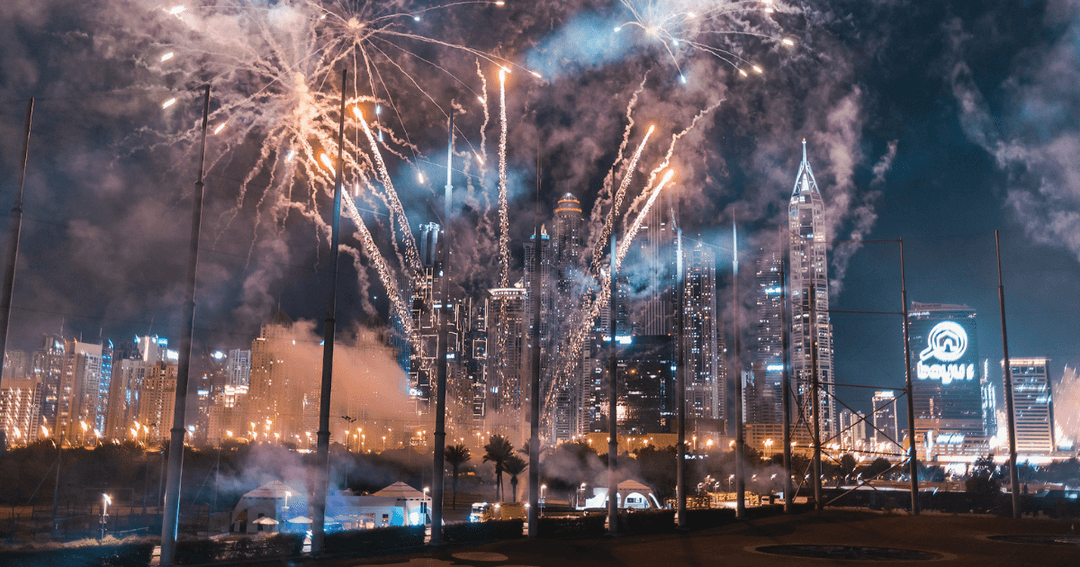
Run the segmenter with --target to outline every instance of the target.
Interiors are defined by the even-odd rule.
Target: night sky
[[[277,131],[334,131],[341,65],[292,48],[282,38],[308,35],[308,45],[323,45],[344,27],[328,28],[317,19],[370,21],[395,12],[423,15],[397,24],[398,35],[367,39],[376,73],[361,71],[350,92],[383,100],[389,170],[411,226],[436,220],[445,172],[445,111],[457,107],[456,240],[461,287],[473,294],[497,282],[498,67],[471,52],[404,37],[410,33],[469,48],[516,66],[507,79],[507,170],[512,281],[520,277],[522,243],[532,229],[537,150],[543,165],[541,197],[548,216],[558,195],[570,190],[581,197],[587,217],[599,200],[601,220],[611,200],[603,181],[619,153],[631,100],[637,94],[625,158],[638,146],[648,124],[657,125],[631,183],[628,202],[636,197],[678,133],[700,118],[673,149],[674,196],[686,234],[717,246],[724,303],[729,303],[732,216],[749,238],[740,242],[742,266],[752,266],[758,247],[774,247],[799,164],[802,137],[830,214],[830,239],[903,239],[909,300],[966,304],[978,310],[979,348],[995,373],[1001,354],[994,230],[1000,230],[1011,356],[1050,356],[1054,374],[1080,363],[1080,159],[1080,2],[898,2],[892,1],[774,2],[775,12],[764,14],[764,3],[607,1],[511,2],[419,11],[436,3],[240,2],[230,9],[192,2],[41,0],[0,6],[0,207],[12,201],[17,184],[26,98],[38,96],[29,161],[24,220],[9,347],[34,350],[45,332],[122,341],[146,332],[178,339],[197,149],[198,86],[213,84],[212,123],[226,125],[210,139],[196,334],[198,348],[246,348],[271,308],[279,304],[294,318],[322,320],[325,301],[327,178],[311,181],[311,168],[283,179],[284,145],[267,146]],[[834,315],[837,379],[847,383],[900,386],[903,382],[901,323],[896,315]],[[834,310],[900,311],[899,251],[895,242],[833,248]],[[348,218],[343,220],[343,242],[359,252],[342,257],[340,317],[347,329],[387,320],[390,305]],[[395,270],[401,266],[391,246],[392,223],[385,201],[365,190],[357,202],[372,236]],[[693,11],[704,24],[674,30],[680,46],[666,45],[632,22]],[[315,96],[319,116],[300,117],[290,105],[301,81]],[[626,272],[640,282],[647,268],[631,261]],[[869,391],[843,394],[865,409]],[[482,141],[483,109],[478,97],[485,97],[490,115]],[[269,151],[271,167],[258,167],[260,151]]]

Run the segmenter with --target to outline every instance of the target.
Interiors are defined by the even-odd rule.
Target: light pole
[[[312,536],[311,553],[316,556],[322,553],[325,534],[324,530],[327,493],[329,482],[330,460],[329,450],[330,432],[329,414],[331,399],[336,321],[338,265],[340,230],[340,215],[344,167],[343,152],[344,143],[345,93],[347,86],[347,69],[342,69],[342,76],[338,139],[338,153],[335,174],[334,202],[332,212],[329,269],[329,285],[324,332],[320,392],[319,428],[317,432],[316,463],[317,470],[313,477],[312,520]]]
[[[195,300],[199,247],[204,191],[204,170],[207,129],[211,87],[206,84],[203,108],[198,176],[195,186],[186,287],[186,297],[181,333],[172,427],[170,433],[168,484],[162,523],[160,562],[164,567],[173,564],[179,517],[181,482],[182,478],[186,408],[195,311]]]
[[[103,498],[102,509],[100,520],[100,530],[101,534],[100,539],[104,539],[107,529],[108,514],[107,510],[110,503],[111,505],[111,499],[109,495],[102,493]]]

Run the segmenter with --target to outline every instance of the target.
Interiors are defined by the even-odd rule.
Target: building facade
[[[802,419],[807,423],[813,423],[812,384],[814,371],[821,386],[818,393],[821,437],[825,442],[837,434],[836,422],[837,416],[833,367],[833,333],[829,312],[829,283],[827,269],[828,238],[824,202],[809,164],[803,140],[803,156],[789,204],[789,294],[791,309],[791,368],[797,391]]]
[[[1031,455],[1043,455],[1055,451],[1055,428],[1052,391],[1048,358],[1009,358],[1012,386],[1016,436],[1016,448],[1018,452]]]

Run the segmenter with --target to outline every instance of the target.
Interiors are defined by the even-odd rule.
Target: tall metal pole
[[[202,210],[204,193],[204,166],[210,95],[210,85],[205,86],[198,175],[195,186],[186,291],[185,311],[182,325],[174,405],[173,425],[170,431],[170,444],[168,454],[168,470],[162,526],[160,565],[173,565],[177,534],[183,461],[184,439],[186,432],[186,409],[195,309],[195,297]]]
[[[541,385],[540,299],[542,291],[541,276],[542,271],[541,256],[541,205],[540,196],[541,176],[539,147],[537,148],[536,210],[534,232],[535,243],[533,265],[534,278],[530,292],[533,296],[531,320],[535,330],[531,361],[530,424],[529,459],[529,490],[528,537],[533,538],[538,536],[539,512],[539,470],[540,438],[539,434]]]
[[[1017,463],[1016,434],[1013,392],[1007,337],[1003,282],[1001,264],[999,232],[995,229],[995,240],[997,259],[999,303],[1003,352],[1003,373],[1009,441],[1010,460],[1009,462],[1013,518],[1019,518],[1021,514],[1020,490]]]
[[[815,508],[820,512],[823,508],[821,478],[822,472],[821,453],[820,411],[819,390],[820,386],[818,364],[818,327],[816,305],[816,291],[813,278],[815,274],[811,273],[809,288],[809,301],[811,340],[811,393],[813,432],[813,489],[815,501]]]
[[[684,318],[685,302],[685,288],[681,225],[677,230],[677,289],[678,305],[676,313],[676,399],[677,421],[677,501],[678,528],[687,529],[686,508],[687,493],[686,462],[686,373],[686,367],[684,345],[685,322]]]
[[[733,353],[732,357],[735,382],[735,464],[736,486],[736,517],[743,520],[746,514],[745,507],[744,452],[745,448],[743,421],[743,397],[740,336],[740,316],[738,274],[738,251],[736,223],[733,218]]]
[[[324,332],[320,398],[319,429],[317,433],[316,464],[311,502],[312,520],[311,554],[318,555],[323,551],[325,532],[325,514],[330,471],[330,459],[329,455],[330,433],[329,426],[333,371],[334,347],[336,332],[336,291],[338,276],[340,221],[344,164],[343,157],[345,108],[347,69],[343,69],[339,120],[338,151],[335,174],[334,208],[332,212],[329,287]]]
[[[25,132],[19,184],[14,204],[11,210],[11,219],[8,254],[3,283],[0,292],[0,382],[3,377],[3,369],[2,358],[6,353],[6,348],[13,294],[15,273],[21,235],[22,211],[24,189],[27,166],[29,144],[31,135],[34,100],[32,96],[28,102],[25,123]]]
[[[617,250],[617,241],[613,222],[612,225],[610,261],[610,299],[609,303],[610,323],[609,359],[608,364],[609,393],[608,406],[608,427],[609,431],[608,454],[608,536],[618,536],[618,516],[617,467],[618,448],[617,431],[617,376],[618,372],[617,357],[617,342],[616,338],[617,326],[617,271],[618,267]],[[612,218],[614,219],[615,212],[613,203]]]
[[[448,125],[448,144],[447,179],[444,188],[444,206],[442,228],[442,252],[440,285],[441,307],[438,313],[438,328],[436,358],[436,399],[433,456],[432,510],[431,543],[435,545],[440,544],[442,539],[443,493],[445,474],[445,438],[446,388],[448,369],[448,321],[450,313],[449,278],[450,219],[452,208],[452,178],[454,117],[451,109]]]
[[[59,534],[57,519],[58,515],[58,500],[60,481],[60,471],[62,455],[63,430],[60,430],[57,446],[58,451],[57,460],[57,467],[54,485],[54,490],[52,516],[52,534],[55,538]],[[59,419],[57,416],[56,422],[58,425]],[[54,435],[57,433],[54,430]],[[59,430],[61,428],[55,427]]]
[[[909,335],[909,311],[906,288],[906,278],[903,243],[900,238],[901,281],[902,285],[902,297],[903,331],[905,362],[905,384],[907,403],[909,450],[909,473],[911,486],[912,510],[912,515],[918,515],[920,507],[919,502],[919,485],[918,470],[917,447],[913,393],[913,385],[911,373],[911,359]]]
[[[788,365],[789,331],[786,320],[787,304],[787,286],[785,264],[785,233],[784,226],[779,226],[779,245],[780,315],[779,323],[781,338],[782,393],[783,449],[783,463],[785,474],[783,486],[784,490],[784,513],[790,513],[794,510],[792,505],[794,496],[792,483],[791,410],[791,392]]]

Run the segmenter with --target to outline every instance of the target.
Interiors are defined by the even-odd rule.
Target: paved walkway
[[[803,566],[888,564],[948,566],[1015,567],[1026,565],[1080,567],[1080,524],[1028,519],[1016,520],[989,516],[893,515],[851,510],[828,510],[821,514],[813,513],[774,517],[689,533],[597,539],[521,540],[497,542],[473,546],[453,546],[431,549],[413,555],[363,559],[332,559],[315,562],[320,566],[343,567],[366,565],[413,567],[485,566],[494,567],[528,566],[545,567],[626,566],[654,567],[671,565],[732,567],[766,565]],[[757,547],[786,544],[887,547],[932,552],[934,561],[887,561],[820,559],[772,555],[757,552]],[[1057,535],[1062,543],[1013,543],[990,540],[988,535]]]

